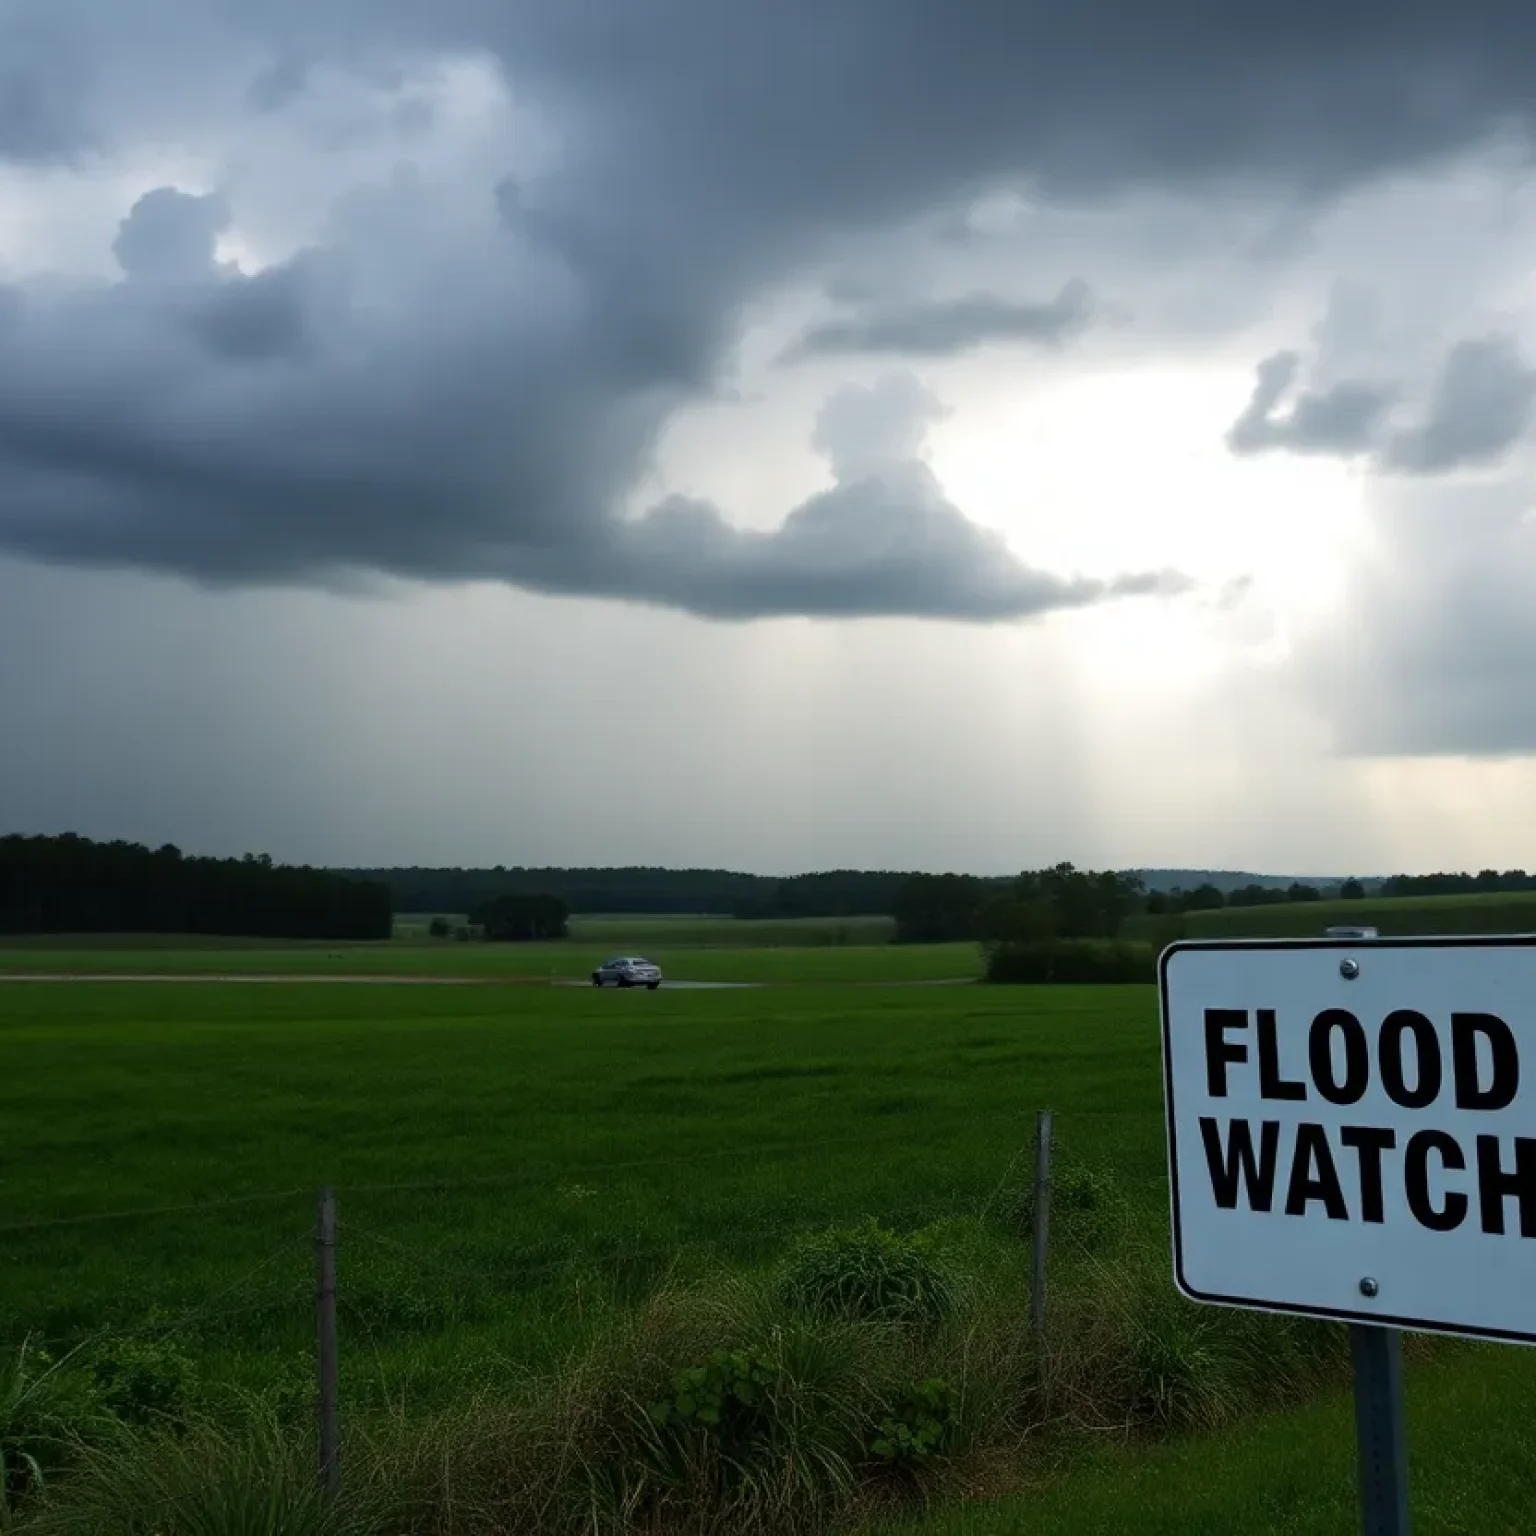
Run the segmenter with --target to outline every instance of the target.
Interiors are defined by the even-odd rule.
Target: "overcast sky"
[[[1536,865],[1536,198],[1529,85],[1536,12],[1525,0],[1307,0],[1277,8],[1208,0],[777,0],[0,0],[0,830],[66,831],[326,863],[699,863],[774,872],[845,866],[1011,871],[1049,861],[1346,872]]]

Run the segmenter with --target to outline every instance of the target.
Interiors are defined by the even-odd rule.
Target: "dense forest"
[[[381,883],[354,880],[320,869],[276,865],[265,855],[223,859],[185,856],[172,844],[156,850],[123,841],[97,842],[68,833],[61,836],[0,836],[0,933],[187,933],[305,939],[387,939],[392,934],[393,910],[389,889]]]
[[[427,868],[390,868],[342,871],[352,877],[382,882],[391,889],[397,912],[466,914],[487,902],[506,895],[551,896],[563,901],[571,913],[675,914],[736,916],[745,918],[844,917],[891,913],[897,888],[909,877],[904,873],[841,871],[777,878],[713,869],[672,870],[652,867],[594,868],[534,868],[497,866],[491,869]]]

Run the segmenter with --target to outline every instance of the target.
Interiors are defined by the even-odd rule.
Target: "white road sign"
[[[1196,1301],[1536,1343],[1536,937],[1175,943],[1160,965],[1164,1067],[1176,1281]]]

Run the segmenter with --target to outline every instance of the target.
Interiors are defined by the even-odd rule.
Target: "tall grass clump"
[[[1042,1374],[1051,1415],[1063,1429],[1147,1433],[1218,1430],[1256,1408],[1293,1403],[1329,1381],[1342,1380],[1347,1366],[1346,1332],[1336,1325],[1262,1313],[1197,1305],[1180,1296],[1169,1279],[1166,1248],[1127,1232],[1112,1251],[1087,1262],[1076,1272],[1072,1289],[1054,1306]]]
[[[567,1368],[508,1403],[486,1399],[445,1421],[408,1449],[411,1505],[429,1515],[425,1529],[482,1536],[513,1530],[559,1533],[653,1531],[811,1531],[821,1529],[851,1500],[860,1453],[880,1394],[854,1326],[844,1321],[791,1315],[776,1305],[770,1287],[738,1277],[706,1287],[665,1289],[631,1315],[615,1318]]]
[[[8,1528],[28,1501],[42,1494],[55,1471],[67,1461],[76,1436],[94,1427],[102,1416],[92,1385],[70,1355],[57,1359],[27,1339],[0,1360],[0,1529]]]
[[[314,1452],[307,1436],[292,1433],[255,1409],[227,1423],[201,1422],[178,1433],[166,1428],[143,1430],[121,1425],[93,1444],[81,1447],[74,1466],[38,1504],[21,1528],[28,1536],[392,1536],[405,1529],[365,1463],[349,1468],[346,1497],[328,1503],[317,1483]]]
[[[780,1276],[780,1294],[789,1305],[817,1314],[878,1321],[935,1325],[955,1309],[958,1293],[955,1277],[936,1254],[933,1239],[927,1233],[899,1234],[871,1218],[857,1226],[815,1233],[801,1240],[789,1255]]]
[[[953,1481],[978,1446],[1014,1419],[1027,1348],[1019,1297],[1002,1306],[965,1280],[937,1234],[921,1241],[860,1228],[804,1241],[775,1270],[665,1288],[632,1314],[616,1317],[568,1367],[511,1402],[487,1398],[414,1437],[391,1459],[411,1489],[408,1506],[424,1513],[423,1531],[481,1536],[513,1530],[568,1533],[820,1532],[888,1501]]]

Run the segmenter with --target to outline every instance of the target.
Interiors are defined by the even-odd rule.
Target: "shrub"
[[[452,926],[447,918],[442,916],[436,916],[431,919],[428,929],[429,936],[434,939],[448,939],[452,931]]]
[[[986,951],[986,980],[995,983],[1032,984],[1143,984],[1155,982],[1158,951],[1149,944],[1133,941],[1083,939],[1021,944],[1006,943],[989,946]]]
[[[91,1371],[101,1406],[125,1423],[136,1424],[181,1422],[190,1407],[197,1376],[192,1362],[178,1350],[165,1342],[147,1343],[124,1338],[105,1345],[92,1356]]]
[[[816,1314],[909,1324],[935,1324],[953,1309],[956,1298],[953,1278],[935,1254],[933,1240],[924,1234],[904,1235],[888,1230],[872,1217],[860,1226],[826,1231],[802,1239],[790,1254],[781,1272],[781,1296],[792,1305]]]

